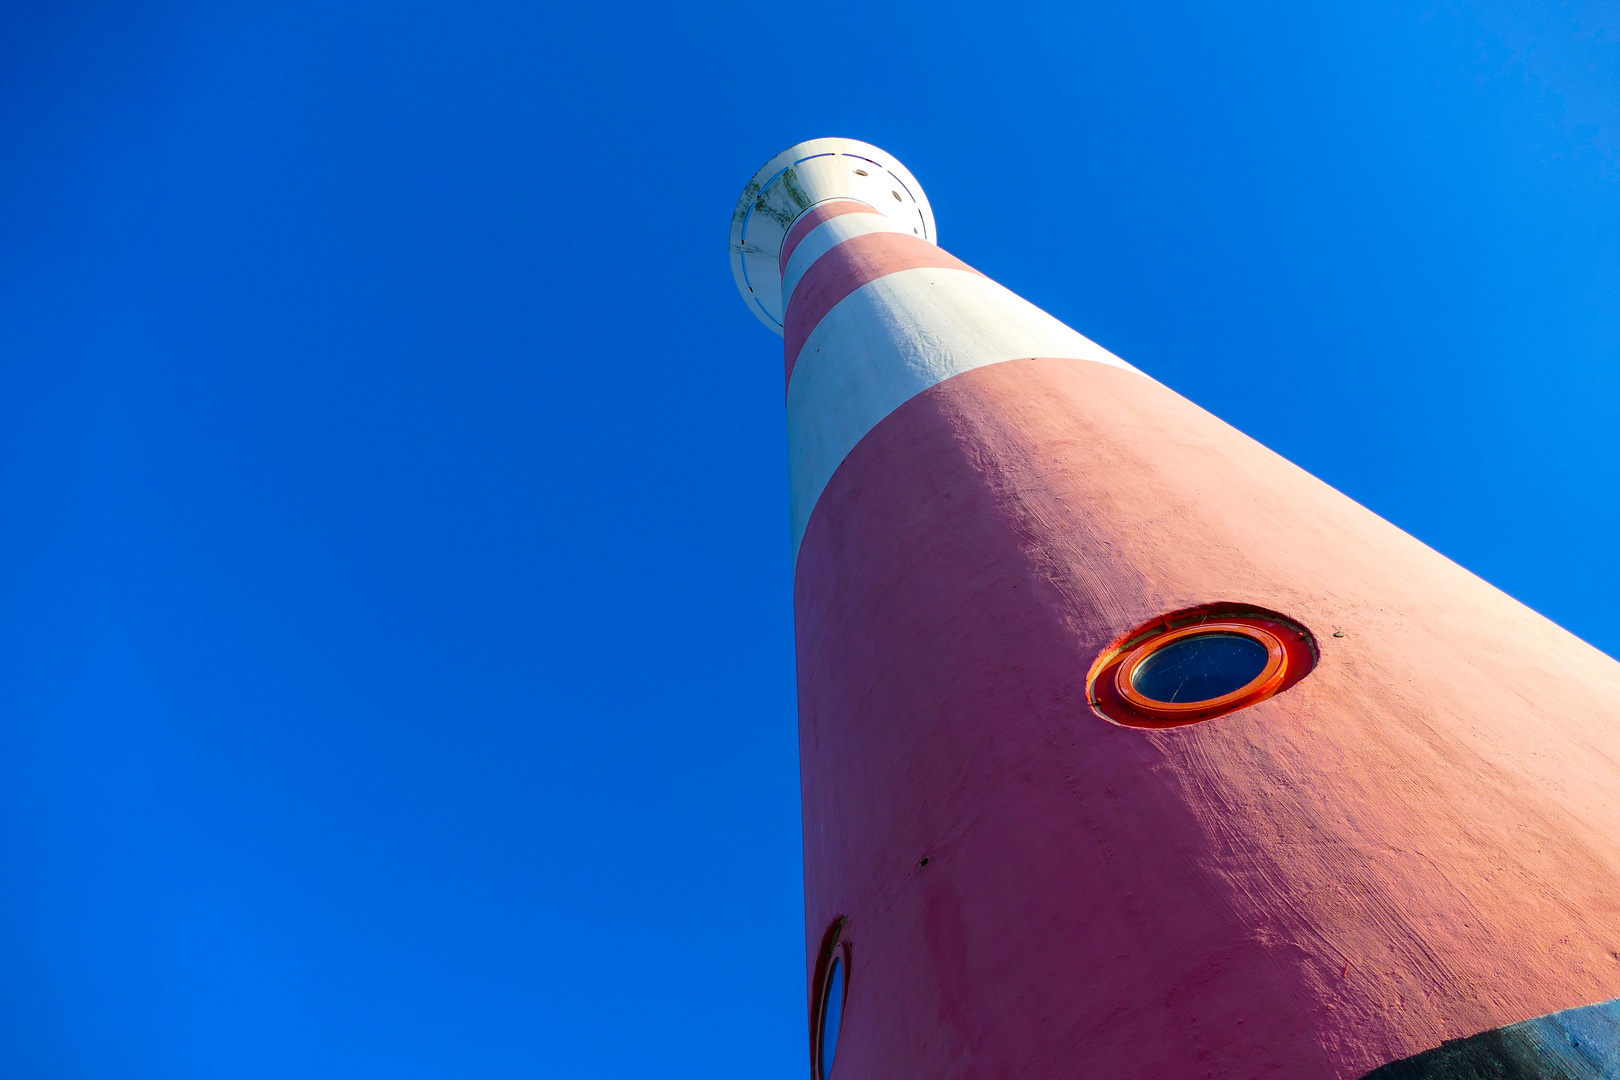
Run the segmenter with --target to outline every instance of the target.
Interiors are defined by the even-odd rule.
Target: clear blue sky
[[[599,1077],[802,1078],[805,1074],[802,904],[780,343],[744,311],[726,269],[728,214],[752,170],[793,141],[827,134],[865,138],[900,156],[930,192],[947,248],[1603,649],[1620,652],[1620,9],[1610,4],[1325,3],[656,5],[11,0],[0,5],[0,1075],[10,1080],[224,1080]]]

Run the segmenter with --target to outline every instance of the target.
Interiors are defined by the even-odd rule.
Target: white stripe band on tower
[[[901,223],[871,211],[844,214],[825,221],[807,233],[792,254],[782,276],[782,293],[784,310],[790,305],[793,293],[803,276],[815,262],[840,243],[858,236],[874,233],[896,233],[909,236],[915,232]]]
[[[787,396],[792,544],[795,563],[811,513],[834,472],[865,435],[907,400],[955,375],[988,365],[1029,357],[1057,357],[1092,361],[1133,371],[1138,370],[994,281],[972,271],[926,267],[897,271],[864,284],[834,306],[809,335],[795,365]]]

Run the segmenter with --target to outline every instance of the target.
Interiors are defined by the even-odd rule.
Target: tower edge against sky
[[[1483,1063],[1542,1077],[1619,1076],[1620,928],[1620,665],[944,252],[922,187],[890,154],[855,140],[825,139],[784,150],[748,184],[732,221],[732,266],[746,304],[784,339],[803,788],[812,1071],[822,1070],[823,1007],[834,972],[843,994],[831,1077],[1446,1077]],[[1271,643],[1270,674],[1206,708],[1141,699],[1128,676],[1162,643],[1219,626],[1228,639]]]

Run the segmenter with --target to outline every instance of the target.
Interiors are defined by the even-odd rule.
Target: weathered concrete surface
[[[1133,372],[1077,359],[1025,359],[963,372],[906,402],[856,446],[823,493],[803,540],[796,579],[809,940],[844,914],[855,958],[838,1066],[845,1077],[1349,1078],[1457,1037],[1620,994],[1620,665],[1165,388]],[[1216,721],[1160,732],[1116,727],[1086,706],[1085,673],[1100,648],[1158,613],[1219,600],[1282,611],[1314,630],[1323,655],[1311,676],[1281,695]]]

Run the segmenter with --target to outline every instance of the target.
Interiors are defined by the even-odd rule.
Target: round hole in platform
[[[1094,710],[1115,723],[1139,727],[1169,727],[1205,720],[1241,709],[1286,690],[1310,672],[1318,659],[1314,640],[1307,629],[1277,613],[1230,604],[1214,604],[1164,615],[1122,637],[1096,658],[1088,682],[1089,700]]]

